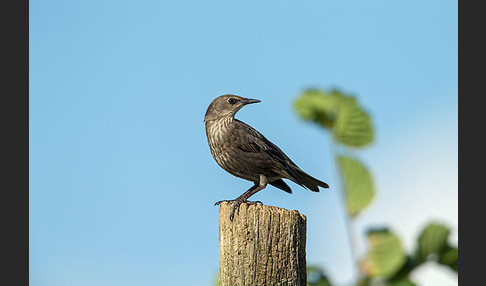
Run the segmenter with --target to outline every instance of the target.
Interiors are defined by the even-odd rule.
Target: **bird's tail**
[[[317,192],[319,192],[319,186],[323,188],[329,188],[328,184],[315,178],[298,168],[294,168],[294,169],[292,173],[293,177],[297,180],[296,184],[297,183],[304,186],[312,191]]]

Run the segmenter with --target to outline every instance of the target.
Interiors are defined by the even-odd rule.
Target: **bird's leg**
[[[240,196],[233,200],[227,200],[226,202],[230,203],[234,203],[230,213],[230,221],[234,220],[233,219],[235,210],[239,208],[240,205],[244,202],[254,205],[259,203],[262,204],[260,201],[247,201],[247,199],[256,193],[262,190],[266,187],[268,182],[267,181],[266,177],[264,175],[260,175],[260,181],[257,185],[257,183]],[[224,201],[219,201],[215,203],[215,205],[219,205]]]
[[[220,205],[222,202],[233,203],[240,199],[245,195],[255,190],[258,186],[259,185],[255,183],[254,185],[243,194],[237,198],[232,200],[222,200],[215,203],[214,206]],[[246,196],[247,198],[252,195],[251,193],[249,196]]]

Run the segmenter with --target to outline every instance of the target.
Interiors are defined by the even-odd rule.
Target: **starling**
[[[253,204],[262,202],[252,202],[246,201],[249,197],[262,190],[269,184],[291,194],[291,189],[282,179],[288,179],[301,186],[315,192],[319,192],[318,186],[328,189],[329,185],[313,177],[303,171],[278,147],[253,128],[240,120],[234,118],[235,114],[245,105],[260,102],[260,100],[244,98],[236,95],[228,94],[217,97],[213,100],[207,109],[204,120],[207,138],[211,153],[218,165],[231,174],[254,183],[254,185],[236,199],[226,201],[233,204],[229,220],[233,220],[235,210],[244,202]],[[219,201],[214,204],[218,205],[224,201]]]

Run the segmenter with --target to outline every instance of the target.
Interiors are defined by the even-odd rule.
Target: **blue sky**
[[[212,206],[218,200],[236,198],[252,184],[234,177],[222,170],[211,157],[204,133],[203,115],[212,99],[226,92],[259,99],[261,103],[245,107],[236,117],[252,125],[282,149],[305,171],[329,183],[332,189],[315,194],[289,182],[295,193],[289,195],[271,186],[252,197],[266,204],[299,210],[308,217],[307,263],[323,266],[334,282],[342,286],[351,281],[353,273],[346,240],[342,205],[337,187],[338,183],[331,155],[329,135],[318,127],[300,120],[291,106],[299,93],[309,87],[328,89],[335,87],[357,96],[362,105],[373,117],[377,137],[373,145],[356,153],[374,174],[377,195],[372,205],[358,219],[356,224],[362,254],[365,250],[364,233],[368,227],[387,225],[399,234],[405,246],[412,249],[420,228],[431,219],[442,221],[451,227],[453,242],[458,242],[457,176],[458,106],[458,44],[457,1],[107,1],[30,1],[29,18],[30,161],[29,232],[29,272],[31,285],[212,285],[218,266],[218,209]],[[412,275],[423,285],[457,285],[457,279],[441,267],[428,265]]]

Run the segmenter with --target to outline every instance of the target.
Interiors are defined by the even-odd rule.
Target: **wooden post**
[[[243,203],[235,213],[233,221],[228,220],[232,205],[224,202],[220,205],[219,218],[219,276],[220,286],[254,286],[265,285],[306,286],[306,261],[305,257],[306,235],[306,217],[298,212],[272,206],[260,205],[251,205]]]

